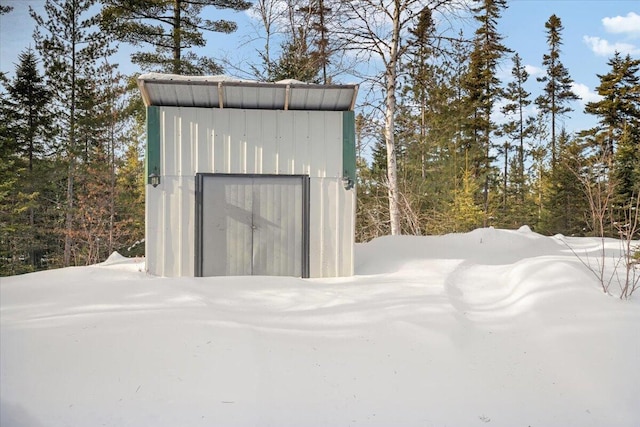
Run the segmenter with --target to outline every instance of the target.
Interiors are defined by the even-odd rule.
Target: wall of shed
[[[195,173],[235,173],[310,175],[310,277],[348,276],[353,274],[353,259],[355,208],[355,190],[345,190],[342,180],[343,172],[343,112],[221,109],[166,107],[150,107],[158,116],[159,138],[159,164],[161,183],[156,189],[147,184],[146,203],[146,250],[147,268],[150,273],[162,276],[193,276],[195,252]],[[154,159],[153,153],[148,153],[148,159]]]

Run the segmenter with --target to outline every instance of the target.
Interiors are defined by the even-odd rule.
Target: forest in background
[[[585,112],[597,119],[597,126],[570,134],[562,127],[562,118],[574,110],[578,96],[572,92],[571,73],[562,63],[562,18],[551,14],[544,27],[546,52],[540,60],[545,74],[537,79],[541,95],[534,97],[524,89],[530,77],[518,54],[505,45],[496,27],[508,3],[504,0],[459,1],[285,0],[46,0],[43,15],[30,10],[37,27],[13,72],[0,76],[0,276],[72,265],[85,265],[102,261],[115,250],[126,256],[144,256],[144,107],[135,83],[137,75],[122,74],[114,58],[123,43],[139,49],[130,59],[141,70],[187,75],[207,75],[233,71],[233,65],[195,54],[194,48],[206,45],[205,34],[235,32],[236,22],[224,19],[213,21],[203,17],[205,8],[240,12],[252,8],[262,27],[263,46],[251,71],[255,80],[276,81],[289,78],[317,84],[336,83],[346,76],[361,82],[356,121],[358,164],[356,241],[366,241],[385,234],[427,235],[469,231],[479,227],[517,228],[526,224],[539,233],[640,238],[640,59],[615,53],[608,61],[608,72],[599,76],[598,101],[586,103]],[[456,19],[473,21],[475,30],[469,34],[450,29]],[[510,63],[511,77],[503,82],[497,70]],[[376,63],[375,72],[359,71],[358,63]],[[0,14],[11,14],[11,7],[1,7]]]

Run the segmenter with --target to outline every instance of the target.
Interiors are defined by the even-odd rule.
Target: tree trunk
[[[506,215],[507,209],[507,201],[508,179],[508,168],[509,152],[510,146],[509,142],[505,141],[504,146],[504,159],[503,182],[503,211]]]
[[[395,93],[396,89],[397,69],[399,50],[400,28],[400,10],[397,2],[394,10],[393,29],[393,33],[389,58],[386,69],[385,127],[385,140],[387,152],[387,167],[388,189],[389,207],[391,235],[401,235],[401,226],[398,191],[397,170],[397,162],[395,138],[394,132],[395,122],[396,98]]]
[[[181,33],[180,35],[181,27],[181,0],[175,0],[174,7],[173,30],[173,74],[182,74],[181,57]]]
[[[64,266],[69,266],[71,261],[71,253],[73,242],[72,236],[73,228],[74,189],[76,137],[75,132],[76,72],[76,39],[77,35],[76,30],[76,14],[74,10],[73,12],[71,39],[71,78],[70,87],[71,91],[69,117],[69,129],[68,154],[69,163],[68,167],[66,203],[65,230],[65,240],[63,258]]]
[[[391,231],[392,236],[401,234],[400,214],[398,193],[397,170],[397,164],[394,128],[395,96],[395,76],[388,75],[385,120],[385,138],[387,153],[387,169],[388,187],[389,207]]]

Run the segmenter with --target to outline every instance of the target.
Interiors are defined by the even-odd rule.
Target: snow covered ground
[[[603,293],[593,275],[558,237],[543,237],[525,228],[515,231],[480,229],[470,233],[428,237],[384,237],[356,247],[356,275],[350,278],[305,280],[279,277],[159,278],[144,274],[144,261],[125,259],[115,254],[103,264],[0,278],[1,317],[0,422],[2,426],[372,426],[640,427],[640,294],[627,302]],[[594,262],[600,242],[595,238],[564,238],[577,253]],[[611,239],[606,245],[614,252],[619,245]]]

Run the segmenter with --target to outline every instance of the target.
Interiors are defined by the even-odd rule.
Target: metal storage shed
[[[263,275],[286,275],[302,277],[328,277],[353,275],[353,262],[355,207],[355,129],[353,109],[358,89],[357,85],[316,85],[290,81],[266,83],[233,79],[224,76],[192,77],[158,74],[140,75],[138,84],[147,108],[146,191],[146,262],[149,273],[162,276]]]

